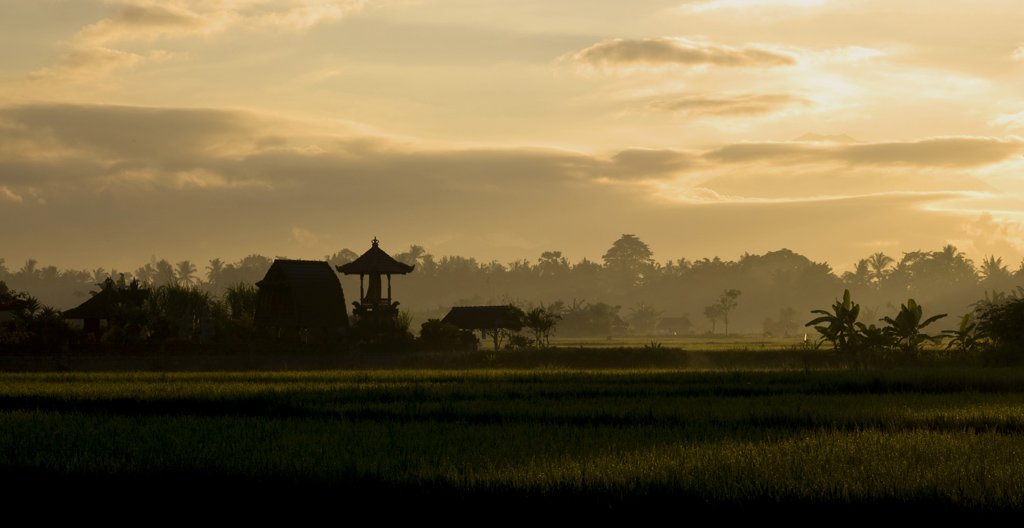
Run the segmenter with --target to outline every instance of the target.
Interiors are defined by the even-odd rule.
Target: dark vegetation
[[[509,304],[523,324],[523,331],[500,330],[495,340],[500,350],[550,346],[552,336],[685,335],[699,331],[688,313],[658,308],[702,304],[707,333],[717,335],[720,321],[726,337],[740,324],[745,335],[798,336],[806,313],[845,286],[847,295],[828,310],[812,310],[819,316],[810,323],[829,347],[850,364],[903,364],[943,356],[1013,363],[1024,346],[1020,307],[1024,269],[1011,273],[999,258],[988,257],[979,269],[952,245],[935,252],[907,252],[899,262],[880,252],[858,262],[855,270],[837,278],[826,264],[817,264],[787,250],[743,257],[737,262],[680,260],[657,264],[649,247],[633,235],[622,235],[603,257],[603,265],[585,260],[572,266],[559,252],[544,252],[536,265],[523,261],[482,265],[471,259],[448,257],[436,260],[417,245],[394,257],[418,267],[396,285],[397,296],[427,321],[419,324],[420,338],[414,342],[414,311],[404,310],[391,331],[365,336],[357,324],[349,337],[364,350],[462,350],[474,348],[477,339],[439,321],[450,305]],[[192,262],[153,261],[128,274],[100,269],[89,272],[38,267],[32,259],[13,273],[0,262],[0,308],[10,314],[0,327],[0,345],[51,352],[98,343],[108,345],[197,344],[238,345],[259,340],[253,325],[257,294],[254,282],[262,278],[273,261],[257,254],[232,264],[211,260],[203,280]],[[64,324],[58,310],[44,305],[27,290],[51,297],[70,290],[79,301],[110,285],[121,291],[142,288],[150,293],[143,305],[122,306],[101,335],[87,335]],[[344,250],[324,258],[336,266],[357,257],[354,251]],[[929,308],[956,310],[953,319],[931,311],[925,319],[922,306],[927,298]],[[759,329],[749,326],[767,312]],[[808,348],[818,336],[804,334]],[[935,322],[936,334],[924,333]]]
[[[263,497],[293,507],[293,501],[330,499],[330,504],[482,513],[588,509],[595,511],[705,510],[758,513],[789,510],[805,515],[820,510],[873,514],[902,509],[928,513],[1001,513],[1024,508],[1024,417],[1024,372],[1018,369],[903,369],[884,371],[576,371],[553,367],[530,370],[301,372],[214,374],[0,374],[0,472],[18,485],[7,498],[43,490],[63,501],[117,497],[117,501],[163,501],[183,493],[201,500],[230,496]]]
[[[484,262],[461,256],[434,257],[418,245],[393,255],[397,260],[416,265],[415,272],[395,280],[395,296],[409,313],[414,330],[429,318],[441,319],[451,306],[516,304],[526,311],[540,306],[562,317],[557,326],[558,337],[723,332],[723,292],[742,292],[728,310],[728,332],[744,334],[800,335],[806,315],[847,288],[863,308],[862,321],[871,322],[898,313],[900,304],[911,298],[935,313],[961,314],[987,293],[1007,293],[1024,284],[1024,269],[1011,270],[993,255],[977,265],[951,245],[936,251],[912,251],[897,259],[879,252],[857,262],[854,270],[838,276],[829,266],[785,249],[760,255],[745,254],[737,260],[703,259],[655,260],[653,251],[635,235],[623,235],[597,262],[586,259],[571,264],[559,251],[544,251],[536,261],[524,259],[508,263]],[[30,260],[17,269],[9,269],[0,258],[0,279],[17,292],[27,292],[43,305],[66,310],[86,300],[109,277],[129,285],[134,278],[151,287],[178,285],[198,288],[220,301],[230,285],[253,284],[264,277],[273,259],[253,254],[232,264],[214,258],[205,267],[187,260],[176,263],[154,259],[134,270],[64,270]],[[346,249],[325,257],[333,266],[349,262],[359,255]],[[358,280],[342,276],[343,286],[350,296],[358,289]],[[956,319],[937,322],[941,329],[951,329]]]

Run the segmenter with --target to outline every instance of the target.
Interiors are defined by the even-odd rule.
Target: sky
[[[506,262],[559,250],[572,261],[600,258],[623,233],[634,234],[650,246],[656,260],[739,257],[787,248],[843,271],[877,251],[894,256],[953,244],[977,262],[994,254],[1015,270],[1024,253],[1024,9],[1018,0],[572,0],[174,0],[168,1],[0,0],[0,250],[10,269],[31,258],[63,268],[136,268],[152,258],[233,261],[251,253],[316,260],[347,247],[360,254],[376,236],[391,254],[419,244],[436,256],[457,255]]]

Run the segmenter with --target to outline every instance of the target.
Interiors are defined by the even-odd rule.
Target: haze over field
[[[1024,254],[1024,12],[1019,1],[830,0],[570,1],[366,0],[0,1],[0,153],[0,257],[15,266],[30,258],[61,267],[133,269],[150,258],[235,260],[252,253],[319,259],[346,246],[362,252],[375,235],[393,252],[418,243],[435,255],[456,254],[506,262],[557,249],[571,260],[598,259],[622,233],[635,233],[651,246],[657,260],[760,254],[785,247],[844,272],[865,255],[938,249],[952,243],[976,262],[994,253],[1013,266]]]

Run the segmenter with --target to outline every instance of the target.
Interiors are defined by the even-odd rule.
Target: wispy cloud
[[[722,163],[767,163],[781,165],[836,163],[859,166],[971,167],[997,163],[1024,151],[1024,140],[1016,137],[1005,139],[982,137],[957,136],[919,139],[912,141],[822,145],[806,143],[786,142],[741,143],[726,146],[705,154],[706,159]]]
[[[104,47],[89,47],[76,49],[57,57],[52,66],[36,70],[29,75],[29,80],[44,82],[85,82],[104,77],[119,69],[128,69],[147,62],[158,62],[174,58],[178,55],[162,51],[154,51],[144,56],[139,54],[121,51]]]
[[[0,186],[0,197],[9,202],[15,202],[19,203],[23,201],[23,198],[11,191],[8,187],[4,186]]]
[[[145,55],[114,49],[118,43],[142,42],[210,35],[233,28],[265,30],[303,31],[321,22],[339,20],[347,14],[362,8],[368,0],[182,0],[163,2],[140,0],[125,0],[111,3],[117,6],[116,12],[110,17],[85,26],[66,44],[71,50],[58,56],[53,65],[37,70],[30,74],[30,79],[57,82],[83,82],[107,76],[116,70],[130,68],[142,63],[167,58],[175,55],[161,50],[153,50]]]
[[[756,204],[793,204],[844,201],[855,200],[873,200],[881,198],[889,199],[896,198],[907,198],[917,202],[943,201],[960,198],[989,198],[992,194],[967,191],[896,191],[873,193],[847,193],[778,198],[745,196],[724,194],[710,188],[699,186],[675,190],[671,195],[675,199],[682,202],[709,204],[710,203]]]
[[[1024,43],[1022,43],[1012,52],[1011,57],[1015,60],[1020,61],[1024,61]]]
[[[116,3],[119,7],[114,15],[84,27],[76,36],[77,41],[84,44],[99,45],[120,41],[150,41],[162,38],[171,38],[214,33],[234,27],[304,30],[321,22],[339,20],[347,14],[362,9],[368,0],[253,0],[243,1],[221,0],[209,0],[157,2],[142,0],[127,0]]]
[[[634,180],[657,179],[675,175],[685,171],[700,163],[700,158],[693,153],[674,149],[660,149],[630,148],[614,154],[611,159],[612,164],[600,173],[615,179]]]
[[[669,10],[669,13],[684,16],[727,17],[731,20],[737,20],[747,23],[757,23],[762,24],[816,14],[831,8],[837,4],[843,5],[833,0],[697,0],[687,2]]]
[[[784,93],[782,94],[741,94],[716,96],[712,95],[695,95],[655,101],[648,104],[643,108],[647,111],[677,113],[692,115],[706,115],[731,117],[761,115],[780,111],[793,106],[810,105],[812,101],[804,97]]]
[[[591,69],[609,71],[640,67],[693,66],[711,66],[737,68],[791,66],[797,64],[797,56],[790,51],[759,44],[749,44],[739,47],[710,42],[705,42],[683,38],[662,37],[638,40],[620,39],[607,40],[588,47],[572,55],[571,59],[578,66]]]
[[[1013,114],[1006,114],[998,116],[989,122],[989,126],[994,126],[1005,127],[1014,130],[1024,130],[1024,111]]]

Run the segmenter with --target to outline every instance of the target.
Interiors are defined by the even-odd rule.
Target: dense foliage
[[[855,263],[853,270],[838,276],[827,263],[818,263],[787,249],[756,255],[746,253],[733,262],[717,258],[655,260],[655,252],[635,235],[622,235],[597,262],[584,258],[574,263],[557,251],[543,251],[536,261],[522,259],[506,263],[456,256],[435,257],[418,245],[391,254],[397,259],[417,267],[412,274],[394,278],[394,295],[411,314],[417,325],[430,318],[442,318],[451,306],[517,304],[527,311],[540,306],[562,318],[557,325],[558,336],[599,336],[631,332],[639,334],[720,332],[727,317],[728,333],[787,335],[798,330],[795,314],[805,314],[845,288],[858,299],[868,321],[897,316],[900,304],[910,297],[939,313],[961,313],[988,291],[1006,292],[1024,284],[1024,270],[1011,271],[995,255],[987,258],[977,267],[951,244],[937,251],[913,251],[896,258],[878,252]],[[92,270],[61,270],[54,266],[41,266],[30,258],[19,270],[8,269],[0,258],[0,278],[19,291],[29,292],[43,304],[66,309],[81,303],[107,277],[137,279],[153,288],[175,284],[199,288],[217,299],[243,282],[253,284],[263,278],[273,259],[253,254],[230,264],[214,258],[205,267],[186,260],[175,263],[154,259],[129,273],[99,268]],[[358,252],[345,248],[324,258],[334,266],[357,259]],[[346,291],[358,291],[358,278],[341,277]],[[723,298],[723,292],[744,292],[740,302]],[[247,310],[228,298],[229,314]],[[673,319],[672,328],[658,327],[661,319]]]

